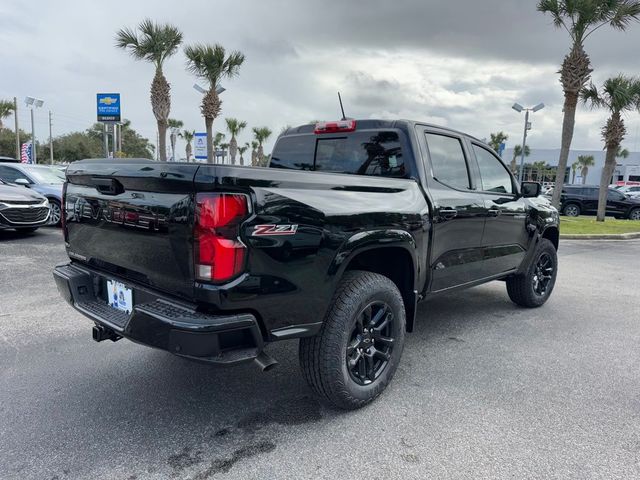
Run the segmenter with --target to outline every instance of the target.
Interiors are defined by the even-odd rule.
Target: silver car
[[[6,183],[0,180],[0,230],[7,229],[14,229],[22,233],[33,232],[38,228],[48,223],[50,212],[48,200],[43,196],[34,191],[20,187],[16,185]]]
[[[0,162],[0,178],[6,182],[22,186],[30,189],[44,196],[48,199],[51,211],[50,220],[51,225],[60,225],[61,217],[62,193],[64,181],[64,173],[54,168],[42,165],[36,165],[16,163]]]

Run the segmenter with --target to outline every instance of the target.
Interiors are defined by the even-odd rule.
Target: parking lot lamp
[[[44,102],[43,100],[28,96],[25,99],[25,104],[30,108],[31,112],[31,120],[32,140],[31,138],[32,146],[32,160],[35,165],[37,163],[36,142],[35,138],[34,113],[34,109],[38,108],[43,106]]]
[[[540,103],[535,106],[531,108],[525,108],[521,105],[517,103],[513,103],[512,109],[520,113],[525,110],[525,119],[521,158],[520,165],[519,178],[519,182],[522,183],[523,179],[524,166],[525,154],[525,149],[527,136],[527,132],[531,129],[531,124],[529,121],[529,112],[537,112],[545,107],[544,103]]]

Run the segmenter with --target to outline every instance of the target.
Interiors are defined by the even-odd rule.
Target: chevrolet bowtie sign
[[[100,122],[121,122],[121,114],[120,93],[97,93],[97,120]]]

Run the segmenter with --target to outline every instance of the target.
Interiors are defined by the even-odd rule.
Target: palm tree
[[[246,128],[247,124],[245,121],[239,121],[234,118],[225,118],[227,129],[232,135],[230,142],[229,153],[232,164],[235,164],[235,159],[238,148],[236,136],[245,128]]]
[[[577,170],[580,166],[579,162],[577,161],[576,161],[571,164],[572,178],[571,182],[572,184],[575,183],[575,178],[577,171]]]
[[[252,147],[251,156],[251,165],[253,166],[257,166],[258,162],[258,157],[257,150],[259,145],[257,141],[256,142],[255,140],[251,142],[251,149]]]
[[[490,136],[489,146],[497,153],[498,153],[500,149],[500,145],[508,140],[508,135],[501,131],[496,133],[491,133]]]
[[[220,147],[223,152],[222,160],[224,164],[225,160],[226,162],[226,157],[228,153],[228,149],[230,145],[229,143],[220,143]]]
[[[190,162],[190,158],[192,153],[192,147],[191,142],[192,142],[195,135],[195,131],[183,130],[183,132],[179,134],[185,141],[186,142],[185,151],[187,162]]]
[[[217,151],[219,145],[222,143],[226,136],[224,133],[219,132],[215,132],[212,142],[214,157],[215,155],[216,150]]]
[[[170,86],[163,73],[163,65],[166,59],[175,54],[184,37],[178,28],[169,24],[157,24],[149,19],[145,19],[138,26],[139,33],[127,28],[119,30],[116,35],[116,47],[126,50],[137,60],[143,60],[153,63],[155,67],[155,74],[151,86],[151,100],[152,110],[157,122],[159,137],[159,152],[161,161],[166,161],[166,139],[167,121],[169,117],[171,104]]]
[[[170,128],[170,139],[172,154],[172,160],[176,162],[175,151],[176,141],[179,134],[179,130],[183,127],[184,123],[182,121],[169,118],[166,125]]]
[[[546,162],[544,161],[538,161],[533,163],[532,168],[536,173],[536,180],[540,182],[540,178],[542,175],[542,179],[544,182],[544,176],[546,172]]]
[[[590,59],[584,49],[584,41],[594,32],[607,24],[617,30],[625,30],[630,23],[639,19],[640,11],[640,1],[632,0],[539,0],[537,7],[538,11],[551,15],[555,27],[565,29],[568,33],[572,42],[570,52],[565,56],[559,73],[564,95],[563,123],[560,154],[558,164],[558,173],[566,170],[574,129],[576,108],[581,89],[586,86],[592,72]],[[559,205],[561,192],[564,181],[564,175],[557,175],[551,203],[557,208]]]
[[[243,156],[249,147],[249,143],[245,143],[245,145],[240,147],[238,147],[239,157],[239,162],[242,167],[244,165],[244,161]]]
[[[595,165],[595,158],[591,155],[579,155],[577,161],[578,164],[581,168],[582,185],[586,184],[586,180],[588,173],[589,167]]]
[[[634,110],[640,110],[640,79],[621,75],[605,80],[601,91],[593,84],[581,91],[581,98],[585,104],[590,104],[592,108],[606,108],[611,115],[601,130],[606,149],[605,164],[601,174],[597,216],[597,221],[604,221],[609,181],[615,168],[616,162],[616,157],[620,150],[620,146],[624,138],[626,131],[622,114]]]
[[[14,101],[0,100],[0,131],[4,128],[3,120],[8,117],[13,113],[14,109]]]
[[[522,155],[522,146],[518,144],[514,147],[513,156],[510,167],[512,172],[515,174],[517,171],[517,159],[521,157]],[[525,144],[525,148],[524,150],[525,158],[529,156],[531,151],[529,146]]]
[[[225,78],[231,78],[238,75],[240,67],[243,63],[245,58],[241,52],[235,51],[227,55],[224,47],[218,44],[212,45],[196,44],[185,48],[184,52],[187,59],[187,70],[191,73],[209,83],[209,89],[202,99],[201,112],[204,117],[207,135],[207,162],[212,164],[214,160],[212,126],[213,122],[221,112],[221,101],[216,90],[220,87],[220,81]]]
[[[258,143],[257,154],[257,161],[258,165],[263,166],[264,161],[264,157],[263,144],[270,136],[273,132],[267,127],[253,127],[253,131],[255,139]]]

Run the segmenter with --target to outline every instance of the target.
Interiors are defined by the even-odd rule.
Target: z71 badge
[[[272,225],[256,225],[252,234],[252,236],[263,236],[286,235],[294,235],[297,231],[298,225]]]

